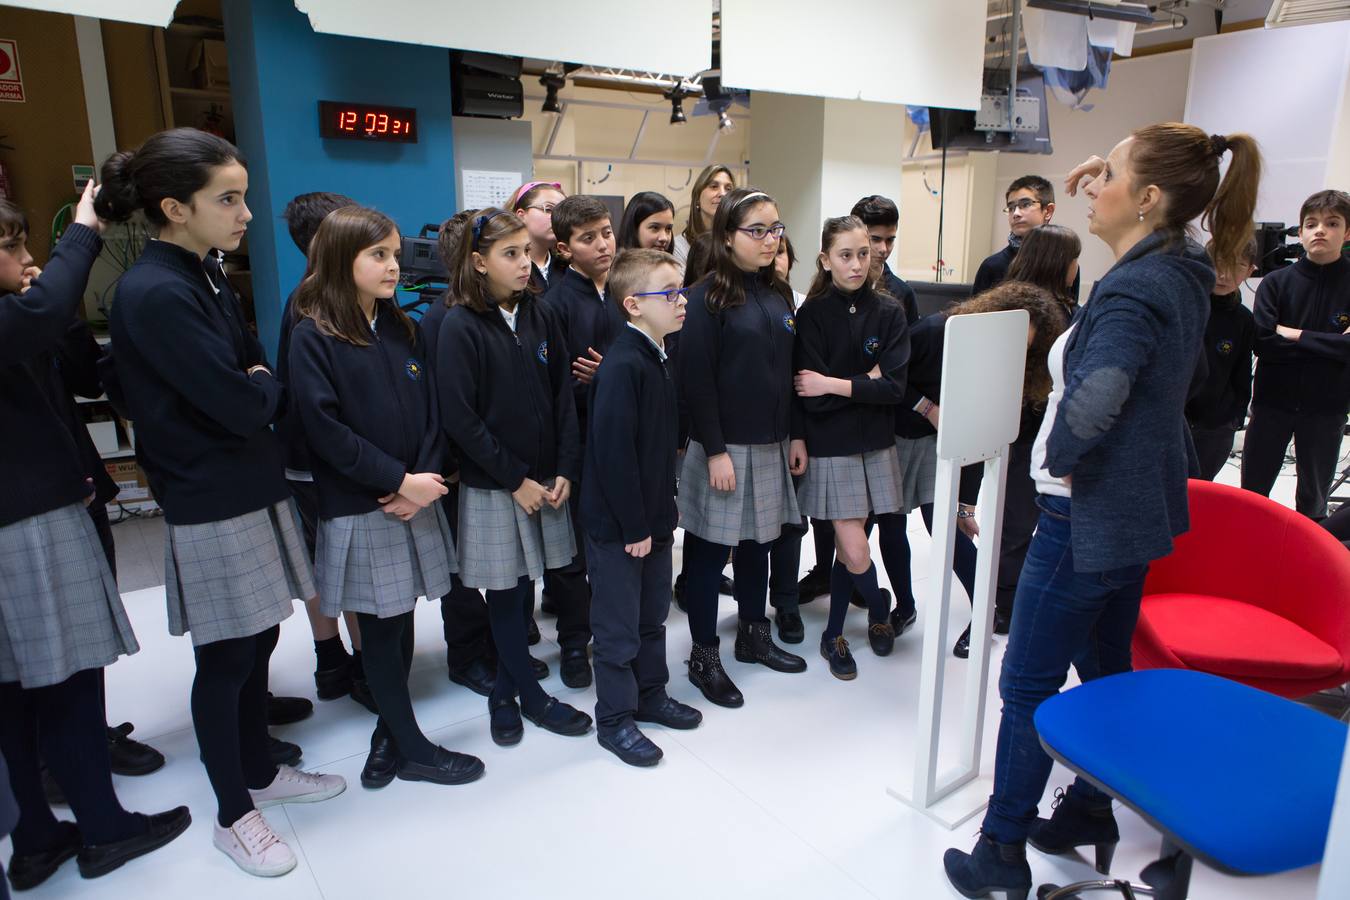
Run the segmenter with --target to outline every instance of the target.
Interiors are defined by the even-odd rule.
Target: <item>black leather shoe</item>
[[[577,689],[589,687],[592,683],[593,677],[591,667],[586,648],[562,649],[560,668],[562,681],[567,687]]]
[[[115,728],[107,728],[108,745],[112,773],[124,776],[141,776],[149,774],[165,766],[165,756],[147,744],[128,738],[135,728],[131,723],[125,722]]]
[[[874,654],[882,657],[890,655],[894,648],[895,640],[895,632],[893,626],[888,622],[869,624],[868,635],[869,643]]]
[[[917,610],[912,607],[906,610],[898,607],[890,612],[890,622],[897,638],[901,636],[917,622]]]
[[[373,790],[385,787],[394,779],[398,766],[398,752],[391,736],[377,731],[372,737],[368,757],[359,776],[362,787]]]
[[[717,643],[702,645],[696,643],[692,645],[690,658],[687,662],[689,681],[702,692],[706,699],[717,705],[729,708],[738,708],[744,704],[744,697],[728,676],[721,662]]]
[[[349,696],[372,714],[378,715],[378,708],[366,678],[354,676],[351,681]]]
[[[695,728],[701,723],[703,716],[699,710],[675,700],[667,695],[658,703],[644,709],[640,707],[634,715],[636,721],[663,725],[678,730],[689,730]]]
[[[399,780],[412,781],[425,781],[446,785],[458,785],[471,782],[481,777],[485,770],[485,766],[481,760],[471,755],[454,752],[438,746],[436,750],[431,764],[415,763],[405,759],[399,760],[396,776]]]
[[[994,615],[993,633],[997,635],[1006,635],[1010,632],[1011,618],[1012,614],[1011,610],[1001,610],[996,608]]]
[[[841,680],[854,680],[857,675],[857,669],[856,662],[852,656],[847,642],[842,636],[832,640],[828,640],[822,635],[820,650],[821,656],[828,662],[831,674]]]
[[[277,726],[291,724],[305,719],[312,715],[314,707],[312,701],[305,698],[293,697],[276,697],[269,692],[267,698],[267,713],[269,726]]]
[[[729,577],[724,575],[720,577],[719,586],[719,594],[723,596],[734,596],[734,581]]]
[[[779,612],[775,617],[778,629],[779,639],[785,643],[794,644],[801,643],[804,639],[804,625],[799,613],[793,612]]]
[[[146,816],[148,827],[145,833],[130,838],[105,844],[82,847],[77,856],[77,861],[81,877],[88,879],[96,878],[114,871],[129,861],[149,853],[171,842],[185,831],[191,823],[191,817],[188,807],[180,806],[168,811]]]
[[[543,680],[549,677],[550,672],[549,667],[543,660],[530,656],[531,668],[536,680]]]
[[[350,658],[349,657],[340,665],[330,669],[317,669],[314,674],[317,695],[320,700],[325,701],[335,700],[348,695],[351,689],[352,677]]]
[[[998,844],[981,834],[972,852],[968,854],[953,848],[946,851],[943,862],[949,881],[956,890],[967,898],[985,897],[992,891],[1003,891],[1007,900],[1027,900],[1031,887],[1031,872],[1025,856],[1025,844]]]
[[[1063,855],[1079,847],[1093,846],[1095,850],[1095,866],[1098,872],[1104,875],[1109,873],[1116,846],[1120,840],[1111,802],[1098,802],[1083,800],[1073,791],[1056,788],[1052,817],[1048,819],[1039,818],[1031,827],[1027,841],[1039,851],[1052,855]]]
[[[743,622],[738,622],[738,633],[734,648],[734,655],[737,660],[744,663],[759,663],[775,671],[787,673],[799,673],[806,670],[807,665],[804,659],[781,649],[773,642],[768,622]]]
[[[540,643],[541,636],[536,619],[532,616],[528,619],[526,633],[528,646],[534,646]]]
[[[496,677],[496,666],[491,666],[484,660],[480,658],[472,661],[466,666],[448,669],[448,676],[450,681],[463,686],[480,695],[486,697],[490,696]]]
[[[523,725],[518,704],[513,699],[489,702],[490,724],[490,733],[493,741],[499,746],[512,746],[518,744],[523,736]]]
[[[603,730],[598,733],[597,738],[600,745],[614,754],[624,763],[637,767],[648,767],[656,765],[663,756],[662,750],[643,734],[635,724],[629,723],[616,728]]]
[[[538,715],[533,715],[523,709],[521,714],[539,728],[564,736],[581,736],[588,732],[592,724],[591,716],[555,698],[550,697]]]
[[[72,822],[58,821],[60,838],[57,844],[48,850],[27,854],[14,854],[8,865],[7,874],[11,887],[16,891],[25,891],[38,886],[50,878],[66,860],[76,856],[84,846],[78,827]]]
[[[969,625],[960,636],[953,649],[953,654],[956,658],[965,659],[969,658],[970,648],[971,629]]]
[[[797,585],[799,604],[814,602],[817,598],[830,592],[830,574],[829,569],[817,564],[799,581]]]
[[[550,592],[546,591],[541,594],[540,606],[539,609],[543,614],[548,615],[557,616],[559,611],[557,604]]]
[[[279,765],[297,766],[302,757],[302,748],[297,744],[281,740],[269,735],[269,754],[274,765]]]

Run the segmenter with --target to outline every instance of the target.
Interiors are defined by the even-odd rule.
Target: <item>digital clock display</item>
[[[413,143],[417,142],[416,109],[370,104],[365,104],[331,101],[319,101],[320,135],[325,138],[332,138]]]

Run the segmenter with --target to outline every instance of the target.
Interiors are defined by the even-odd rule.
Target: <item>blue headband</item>
[[[482,228],[495,217],[507,214],[499,210],[490,213],[477,216],[472,227],[472,244],[474,249],[477,249],[481,236]]]

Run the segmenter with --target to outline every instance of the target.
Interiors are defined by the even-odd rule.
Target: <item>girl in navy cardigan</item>
[[[993,792],[977,844],[970,854],[948,849],[944,862],[951,883],[967,898],[1003,890],[1009,898],[1027,898],[1032,884],[1025,844],[1055,855],[1093,844],[1099,870],[1107,871],[1118,835],[1110,796],[1080,778],[1063,795],[1050,820],[1036,819],[1038,809],[1053,763],[1040,745],[1032,719],[1040,703],[1060,690],[1073,664],[1083,681],[1131,670],[1130,647],[1149,561],[1170,553],[1173,537],[1187,528],[1187,473],[1190,450],[1183,410],[1201,344],[1215,266],[1233,266],[1251,232],[1261,162],[1256,144],[1248,135],[1208,135],[1191,125],[1168,123],[1142,128],[1116,146],[1105,161],[1095,158],[1071,172],[1066,185],[1072,197],[1086,175],[1090,230],[1110,247],[1118,261],[1093,289],[1091,298],[1049,352],[1053,388],[1031,458],[1042,512],[1021,574],[1000,684],[1003,707],[997,742]],[[1215,240],[1214,264],[1186,234],[1187,224],[1203,214]],[[1219,159],[1231,149],[1233,161],[1221,181]]]
[[[686,321],[679,344],[677,385],[691,419],[691,439],[683,459],[679,498],[687,573],[686,602],[693,644],[688,677],[713,704],[738,708],[745,700],[721,666],[716,629],[718,583],[730,549],[735,548],[735,591],[739,614],[735,654],[739,661],[763,664],[779,672],[802,672],[806,661],[774,645],[765,613],[768,584],[768,551],[784,527],[802,521],[791,477],[806,470],[806,450],[792,388],[792,350],[796,327],[789,286],[776,275],[774,262],[783,228],[775,202],[764,192],[738,188],[722,198],[711,226],[711,272],[690,291]]]
[[[870,285],[870,239],[863,221],[852,216],[827,219],[822,233],[817,274],[798,317],[794,365],[796,393],[804,400],[806,446],[811,459],[798,491],[803,514],[833,523],[837,558],[831,570],[830,617],[819,648],[833,675],[846,681],[856,677],[857,669],[842,630],[854,588],[867,600],[869,614],[868,640],[877,656],[890,655],[896,636],[889,619],[890,595],[879,587],[864,524],[875,515],[883,543],[903,538],[906,524],[902,474],[894,438],[894,407],[903,399],[910,352],[907,321],[900,303]]]
[[[442,474],[444,448],[432,380],[426,370],[424,347],[414,324],[395,302],[401,240],[393,220],[373,210],[351,205],[330,213],[319,227],[309,253],[309,271],[297,294],[298,323],[291,338],[289,368],[293,396],[311,452],[320,507],[315,570],[324,614],[356,613],[362,638],[364,671],[380,714],[361,779],[366,788],[385,787],[394,777],[458,785],[478,778],[485,768],[480,760],[439,747],[427,739],[415,720],[407,684],[414,642],[413,613],[418,596],[439,597],[451,591],[451,573],[457,570],[453,541],[439,498],[447,492]]]
[[[536,725],[555,733],[578,737],[590,730],[591,717],[545,693],[536,680],[526,645],[526,619],[533,604],[533,582],[545,572],[569,565],[577,552],[568,502],[581,465],[578,429],[569,373],[570,353],[552,311],[540,304],[530,286],[529,237],[524,222],[500,209],[488,208],[472,219],[451,270],[450,308],[441,324],[434,370],[444,431],[457,447],[460,464],[459,531],[460,581],[469,588],[485,590],[491,630],[498,654],[497,674],[489,700],[491,737],[501,746],[517,744],[523,736],[522,714]]]
[[[293,612],[293,602],[315,594],[307,552],[297,529],[283,467],[282,448],[271,427],[282,410],[284,394],[221,269],[219,252],[237,249],[251,216],[244,199],[249,180],[238,149],[223,139],[188,127],[155,134],[138,151],[113,155],[103,166],[104,187],[96,204],[102,217],[121,222],[140,210],[158,234],[118,284],[110,319],[116,378],[109,395],[122,397],[136,428],[138,456],[166,518],[166,595],[171,633],[191,634],[197,666],[191,700],[194,729],[218,805],[214,844],[251,875],[280,875],[296,867],[295,855],[272,830],[258,809],[279,803],[328,799],[346,788],[341,777],[312,775],[272,761],[267,730],[268,663],[279,636],[279,623]]]

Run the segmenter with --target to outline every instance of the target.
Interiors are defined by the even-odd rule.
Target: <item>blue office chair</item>
[[[1196,671],[1159,669],[1121,674],[1095,680],[1052,697],[1040,706],[1034,718],[1043,748],[1053,758],[1139,814],[1162,834],[1162,856],[1140,874],[1146,886],[1113,880],[1088,881],[1066,886],[1042,885],[1037,892],[1039,900],[1069,900],[1082,891],[1116,890],[1128,899],[1140,895],[1169,900],[1187,898],[1193,859],[1232,876],[1274,874],[1317,863],[1322,859],[1347,736],[1347,725],[1278,696]]]

